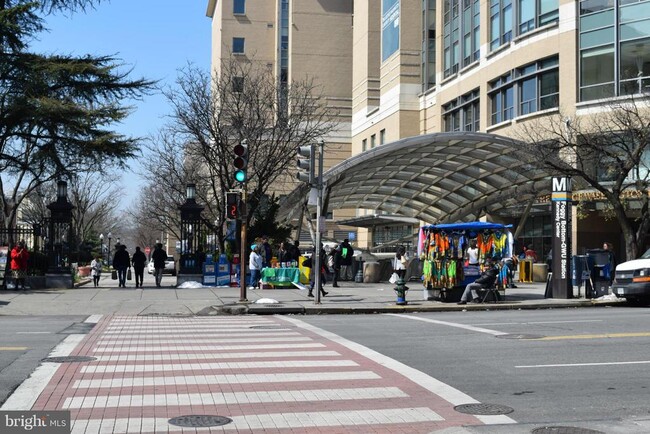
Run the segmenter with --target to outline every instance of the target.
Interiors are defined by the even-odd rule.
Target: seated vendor
[[[467,304],[470,294],[472,297],[471,303],[478,299],[477,290],[492,287],[495,283],[497,278],[498,272],[493,262],[492,258],[489,257],[485,259],[485,269],[478,279],[474,282],[467,285],[458,304],[462,305]]]

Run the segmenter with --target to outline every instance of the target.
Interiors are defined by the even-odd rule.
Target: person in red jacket
[[[12,250],[10,255],[11,259],[10,267],[16,283],[16,289],[25,289],[25,282],[27,274],[27,267],[29,256],[29,254],[25,246],[24,241],[19,241]]]

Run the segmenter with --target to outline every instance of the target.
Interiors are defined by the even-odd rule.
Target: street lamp
[[[107,260],[107,265],[110,261],[110,259],[111,245],[112,234],[110,231],[107,235],[108,239],[108,243]]]
[[[100,242],[100,257],[103,257],[103,252],[104,252],[103,248],[103,244],[104,236],[102,232],[99,236]]]

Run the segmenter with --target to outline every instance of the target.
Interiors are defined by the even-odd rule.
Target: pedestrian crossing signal
[[[239,193],[235,192],[226,192],[226,215],[228,219],[237,219],[240,214],[239,209],[240,201],[240,197]]]

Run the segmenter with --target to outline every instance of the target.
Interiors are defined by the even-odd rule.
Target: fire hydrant
[[[401,278],[396,282],[396,286],[394,289],[397,295],[397,298],[396,305],[405,305],[407,304],[406,297],[406,292],[409,288],[405,285],[405,280]]]

